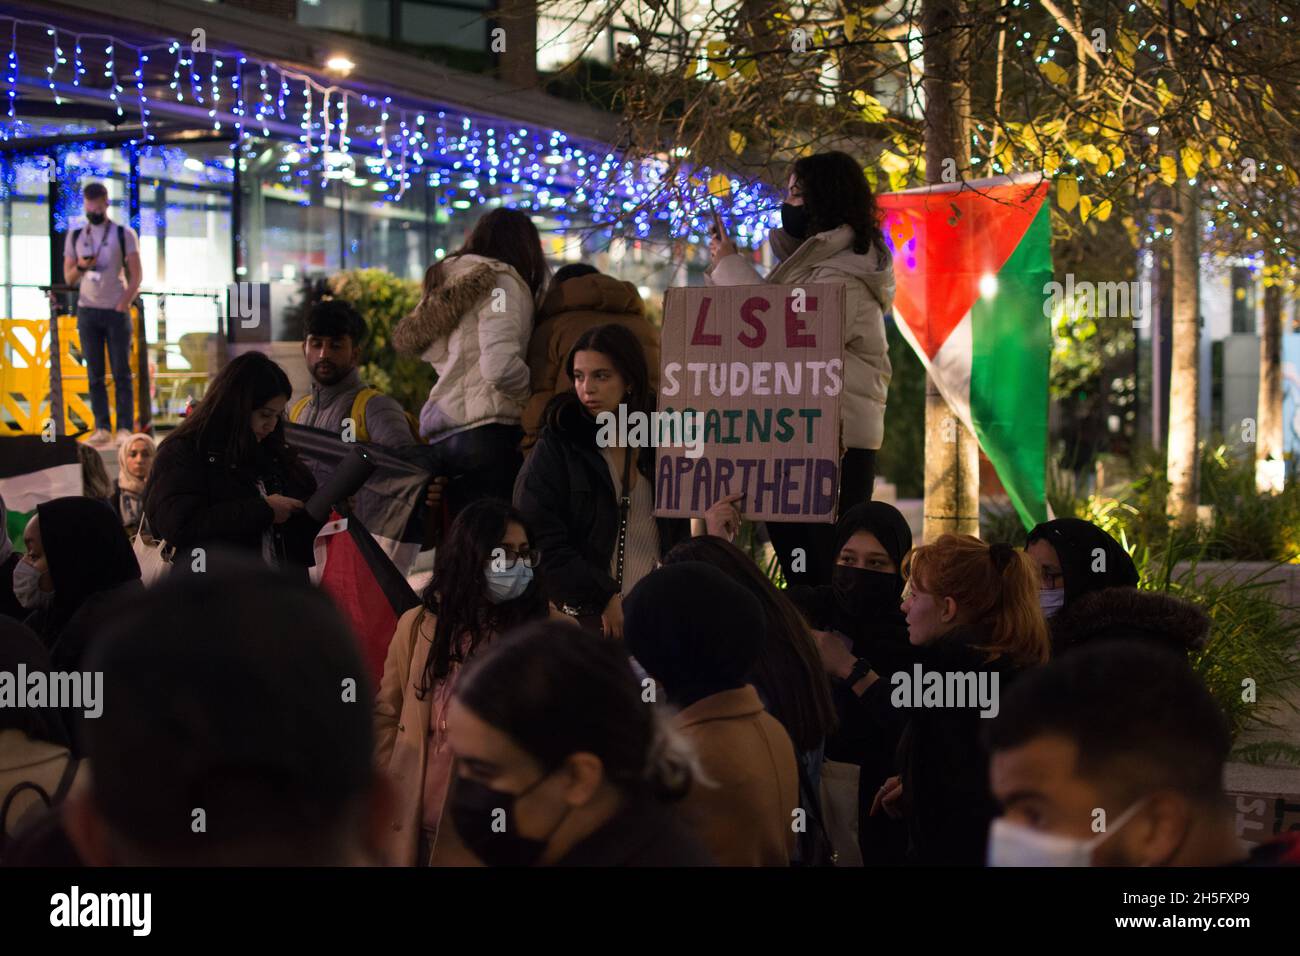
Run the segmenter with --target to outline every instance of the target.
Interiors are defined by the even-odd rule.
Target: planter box
[[[1243,582],[1254,578],[1271,584],[1274,598],[1289,609],[1288,614],[1293,618],[1300,618],[1300,565],[1277,565],[1267,562],[1203,561],[1197,564],[1195,576],[1198,581],[1212,580],[1223,581],[1234,580]],[[1174,567],[1175,578],[1186,572],[1191,566],[1189,562],[1181,562]]]

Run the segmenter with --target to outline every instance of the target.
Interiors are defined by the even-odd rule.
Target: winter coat
[[[407,611],[399,620],[388,651],[374,707],[377,765],[388,773],[394,792],[389,823],[385,828],[386,860],[390,865],[411,866],[429,862],[416,860],[425,809],[425,789],[431,778],[440,792],[433,797],[439,807],[444,804],[453,771],[453,756],[447,745],[445,716],[461,667],[453,661],[451,672],[422,698],[417,693],[428,661],[436,620],[432,613],[418,607]],[[456,851],[467,855],[452,827],[438,829],[447,835],[434,845],[441,856],[454,844]],[[461,862],[473,861],[471,855]]]
[[[256,462],[238,463],[228,462],[219,447],[203,448],[195,437],[184,435],[161,442],[145,493],[145,512],[148,529],[153,536],[176,548],[177,560],[187,561],[193,547],[225,546],[262,555],[264,533],[271,529],[281,563],[304,569],[314,565],[313,541],[321,525],[301,511],[279,526],[274,524],[274,512],[257,487],[260,478],[268,494],[277,493],[306,501],[316,489],[316,482],[306,467],[297,461],[287,472],[267,455],[258,455]]]
[[[494,423],[518,425],[529,396],[530,378],[526,357],[532,331],[535,306],[533,294],[518,272],[503,262],[467,253],[444,261],[445,281],[423,297],[415,309],[398,323],[393,332],[393,344],[399,351],[420,356],[435,368],[438,378],[419,416],[421,436],[432,443],[474,427]]]
[[[1054,657],[1091,642],[1110,639],[1134,639],[1153,643],[1186,654],[1204,647],[1212,624],[1205,611],[1188,601],[1166,593],[1127,587],[1110,587],[1083,594],[1069,603],[1048,620]]]
[[[883,316],[892,306],[895,288],[891,255],[873,250],[861,255],[852,251],[854,233],[850,226],[846,225],[807,238],[764,279],[750,261],[737,253],[723,258],[709,273],[707,279],[716,286],[757,285],[761,284],[842,283],[845,287],[844,360],[844,387],[841,397],[842,444],[845,448],[880,449],[883,440],[885,406],[892,373]],[[794,243],[780,230],[776,230],[788,245]],[[774,247],[781,241],[774,235]]]
[[[988,828],[999,810],[989,787],[989,758],[982,739],[986,720],[978,705],[901,707],[907,718],[897,753],[897,768],[903,786],[902,807],[908,834],[908,861],[919,864],[981,866],[985,864]],[[902,671],[913,685],[917,663],[924,673],[989,673],[988,684],[993,690],[991,711],[1023,668],[1003,656],[991,660],[978,646],[988,638],[975,630],[957,629],[923,646],[900,646],[890,641],[871,642],[864,655],[889,690],[891,706],[896,692],[903,703],[911,703],[911,697],[902,695],[907,685],[895,685],[893,675]],[[864,706],[873,706],[869,694],[864,696]],[[997,675],[997,685],[992,685],[991,675]]]
[[[799,777],[793,745],[783,726],[766,711],[753,685],[712,694],[680,710],[674,724],[695,748],[701,769],[709,781],[695,780],[678,810],[682,818],[722,866],[789,866],[797,838],[790,824],[799,805]]]
[[[534,533],[533,547],[541,551],[541,568],[552,602],[562,609],[566,606],[588,614],[601,612],[620,586],[608,572],[616,550],[620,518],[617,494],[606,462],[595,442],[596,426],[571,392],[567,399],[560,397],[555,426],[544,426],[537,443],[518,476],[514,491],[514,505],[528,518]],[[661,558],[677,543],[691,535],[688,519],[656,518]],[[643,479],[653,483],[655,448],[641,448],[636,465]]]
[[[529,345],[528,356],[532,395],[524,411],[525,448],[535,444],[546,405],[556,393],[572,390],[573,386],[565,371],[567,357],[579,338],[590,329],[607,324],[621,325],[633,332],[644,349],[652,390],[657,391],[660,368],[660,333],[645,316],[643,303],[635,285],[598,273],[580,276],[552,285],[541,307],[539,320]]]
[[[680,820],[671,808],[649,797],[627,798],[614,816],[598,829],[574,845],[554,865],[560,867],[688,867],[713,865],[713,860],[701,841]]]

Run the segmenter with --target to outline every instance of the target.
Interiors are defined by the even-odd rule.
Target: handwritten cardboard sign
[[[1253,844],[1264,843],[1286,833],[1300,831],[1300,796],[1293,794],[1271,794],[1228,792],[1228,797],[1234,810],[1236,837]]]
[[[748,519],[790,522],[833,522],[838,498],[840,453],[840,396],[844,386],[843,356],[844,288],[838,285],[671,288],[666,293],[662,336],[659,410],[695,414],[703,429],[703,454],[688,455],[684,447],[661,447],[656,462],[655,515],[670,517],[699,517],[720,497],[743,492],[742,509]]]

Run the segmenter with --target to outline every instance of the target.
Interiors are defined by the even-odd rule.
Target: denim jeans
[[[107,347],[115,387],[116,428],[130,431],[134,430],[133,397],[133,381],[129,361],[131,338],[130,320],[127,314],[112,310],[87,307],[78,307],[77,321],[82,353],[85,357],[88,375],[91,404],[96,429],[113,430],[107,395],[104,352]]]
[[[444,476],[450,479],[444,494],[449,520],[453,520],[457,514],[473,501],[484,498],[496,498],[508,503],[512,502],[514,482],[522,465],[522,455],[518,449],[524,431],[517,425],[487,424],[472,428],[431,445],[415,446],[394,450],[399,457],[416,462],[425,468],[435,477]]]

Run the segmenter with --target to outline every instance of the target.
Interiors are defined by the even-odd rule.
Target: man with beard
[[[345,418],[353,421],[353,439],[359,442],[370,442],[386,448],[397,448],[419,443],[401,406],[393,399],[372,388],[361,380],[358,369],[365,324],[359,313],[348,303],[338,300],[325,300],[312,305],[305,323],[304,355],[313,380],[311,393],[292,404],[289,418],[294,423],[342,435]]]
[[[362,381],[358,368],[366,325],[357,310],[344,301],[331,299],[314,303],[306,318],[303,351],[313,382],[310,394],[299,399],[290,406],[288,416],[293,423],[330,432],[343,438],[345,421],[351,421],[349,440],[372,443],[401,455],[401,449],[422,444],[418,436],[418,425],[397,401]],[[433,477],[428,486],[425,504],[431,517],[439,513],[446,477]],[[316,474],[317,483],[324,484],[329,475]],[[404,568],[406,559],[394,556],[395,563]],[[317,470],[309,459],[306,464]]]

